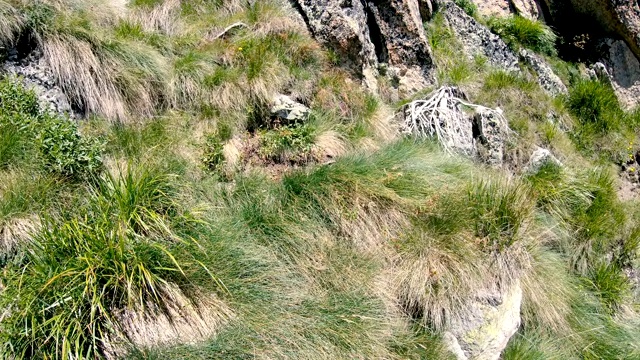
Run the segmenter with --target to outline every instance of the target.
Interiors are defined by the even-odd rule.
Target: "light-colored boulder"
[[[270,111],[271,116],[277,118],[291,122],[295,122],[304,121],[308,118],[310,111],[308,107],[295,101],[286,95],[279,94],[274,97]]]
[[[537,173],[544,164],[548,163],[552,163],[558,166],[564,166],[549,150],[542,148],[538,147],[532,154],[526,167],[525,168],[525,173]]]
[[[448,349],[455,354],[459,360],[498,360],[510,339],[517,331],[521,322],[520,312],[523,295],[521,287],[517,282],[501,292],[488,292],[477,296],[470,309],[472,315],[462,320],[457,320],[453,322],[443,338]]]

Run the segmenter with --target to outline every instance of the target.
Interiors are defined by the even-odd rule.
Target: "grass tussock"
[[[551,29],[544,24],[538,21],[532,20],[519,16],[511,16],[513,17],[499,18],[495,17],[488,20],[488,25],[492,32],[498,35],[512,48],[517,50],[520,46],[548,56],[556,56],[557,52],[556,45],[558,36]]]

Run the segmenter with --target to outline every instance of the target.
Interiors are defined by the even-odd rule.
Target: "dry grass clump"
[[[149,302],[140,310],[127,309],[118,311],[114,316],[116,320],[119,334],[115,335],[113,339],[107,340],[108,358],[116,359],[126,355],[127,351],[132,346],[138,349],[146,349],[173,346],[180,344],[196,344],[212,338],[224,325],[234,317],[232,310],[214,294],[197,294],[197,304],[193,302],[193,297],[187,297],[181,289],[173,284],[165,284],[166,289],[162,290],[162,309],[157,303]]]
[[[9,3],[5,1],[0,1],[0,43],[5,46],[13,44],[17,35],[19,34],[24,24],[24,22],[18,11]]]

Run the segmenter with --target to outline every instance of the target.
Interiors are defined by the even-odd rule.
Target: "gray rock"
[[[521,322],[520,312],[523,294],[519,284],[515,283],[502,292],[489,292],[478,295],[470,307],[470,316],[464,319],[453,321],[443,339],[448,348],[455,354],[458,360],[472,359],[477,360],[498,360],[510,339],[517,331]]]
[[[528,163],[525,169],[525,173],[537,173],[543,165],[550,162],[559,166],[564,166],[549,150],[542,148],[538,147],[532,154]]]
[[[486,27],[465,13],[460,7],[449,1],[441,1],[440,6],[441,10],[451,29],[455,32],[456,36],[463,46],[466,54],[472,59],[478,55],[485,56],[491,65],[507,71],[519,72],[518,59],[516,55],[499,36],[493,33]]]
[[[541,16],[542,12],[540,6],[536,0],[510,0],[511,5],[517,14],[524,17],[532,20],[536,20]]]
[[[296,0],[297,7],[301,12],[313,36],[319,41],[336,52],[343,65],[353,70],[363,81],[364,85],[373,90],[377,90],[378,67],[382,63],[386,63],[398,81],[402,95],[409,95],[433,83],[433,60],[424,29],[422,16],[430,16],[432,8],[430,0],[389,0],[384,2],[361,0]]]
[[[473,135],[476,141],[476,149],[481,160],[492,166],[500,167],[503,164],[506,145],[508,140],[510,131],[502,119],[499,119],[495,112],[481,110],[476,112],[473,118]]]
[[[57,84],[50,69],[42,63],[40,54],[35,52],[20,60],[14,50],[10,52],[8,60],[3,65],[3,69],[6,74],[10,76],[18,79],[28,88],[33,90],[39,98],[42,107],[56,113],[68,115],[73,118],[79,118],[80,116],[74,112],[67,96]]]
[[[308,118],[310,111],[308,107],[295,101],[286,95],[279,94],[274,97],[272,105],[270,109],[271,116],[285,120],[288,122],[295,122],[304,121]]]
[[[567,88],[561,80],[553,71],[544,59],[532,52],[523,49],[520,53],[520,57],[521,61],[529,65],[535,71],[538,76],[538,82],[544,91],[550,95],[555,96],[561,94],[567,94],[568,92]]]
[[[593,65],[594,70],[598,78],[609,82],[614,89],[619,100],[623,107],[630,108],[640,105],[640,63],[626,43],[621,40],[605,39],[602,46],[605,57],[601,63],[597,63]]]

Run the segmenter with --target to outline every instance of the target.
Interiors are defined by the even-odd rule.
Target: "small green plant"
[[[84,137],[79,133],[76,123],[70,120],[48,114],[44,114],[39,120],[38,127],[41,127],[36,139],[40,155],[44,163],[45,169],[63,176],[73,178],[79,178],[89,174],[96,174],[102,167],[102,160],[101,155],[104,149],[104,145],[99,139]]]
[[[610,264],[601,264],[590,271],[589,276],[589,283],[594,291],[605,307],[611,311],[614,311],[618,306],[622,304],[626,296],[630,294],[630,285],[627,277],[617,266]]]
[[[464,10],[469,16],[474,17],[477,15],[477,7],[472,0],[455,0],[455,4]]]
[[[266,158],[275,161],[284,161],[305,162],[310,158],[315,138],[315,131],[311,124],[306,123],[297,125],[285,125],[273,130],[263,132],[261,136],[261,143],[260,154]]]
[[[488,20],[488,24],[491,30],[502,38],[510,47],[515,48],[521,46],[532,50],[536,52],[551,56],[557,56],[556,46],[557,36],[552,30],[542,23],[519,16],[511,16],[513,17],[501,18],[494,17]]]
[[[104,146],[101,141],[95,138],[85,137],[80,134],[76,123],[69,119],[41,110],[34,92],[26,89],[11,79],[5,78],[0,83],[0,127],[3,131],[0,157],[2,165],[6,166],[17,156],[16,152],[27,152],[34,149],[36,153],[35,158],[39,159],[42,166],[47,171],[71,178],[78,178],[98,172],[102,166],[101,154]]]
[[[222,174],[225,164],[224,147],[224,143],[218,133],[212,133],[207,136],[203,154],[202,161],[206,169],[212,172],[218,174]]]

